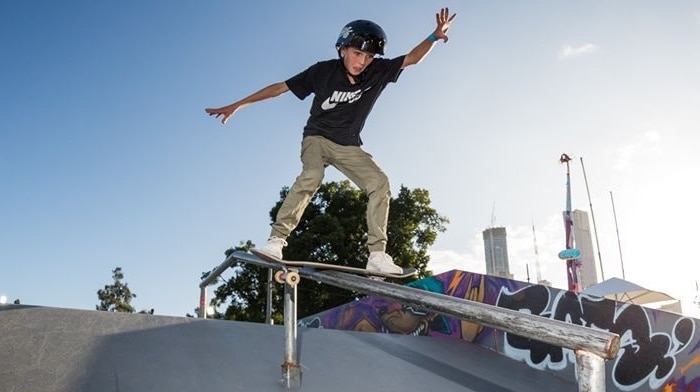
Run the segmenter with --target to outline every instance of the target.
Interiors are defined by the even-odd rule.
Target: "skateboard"
[[[328,270],[332,270],[373,277],[386,278],[406,278],[416,276],[418,272],[415,268],[403,268],[403,273],[399,274],[394,274],[368,270],[362,268],[350,267],[318,262],[285,260],[276,258],[263,253],[255,249],[249,249],[252,254],[266,261],[282,265],[284,267],[307,267],[319,271]],[[298,274],[287,274],[286,271],[278,271],[275,275],[275,280],[280,283],[296,283],[298,280]],[[291,278],[293,282],[287,281]]]

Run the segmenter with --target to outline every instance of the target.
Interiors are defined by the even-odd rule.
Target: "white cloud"
[[[430,261],[428,267],[434,274],[438,274],[455,269],[479,273],[485,273],[485,268],[483,243],[481,233],[475,233],[474,237],[467,244],[467,251],[462,253],[452,250],[429,250]]]
[[[455,269],[466,271],[481,273],[485,273],[485,264],[481,262],[471,254],[461,253],[451,250],[429,250],[430,262],[428,266],[428,270],[432,271],[435,275]]]
[[[617,151],[618,157],[613,167],[617,170],[624,170],[630,168],[634,161],[649,154],[653,154],[657,156],[662,154],[662,150],[656,146],[661,140],[660,134],[654,130],[646,132],[635,141],[627,145],[621,146]]]
[[[561,48],[559,52],[559,58],[562,59],[584,56],[585,55],[589,55],[596,52],[600,48],[596,45],[591,43],[587,43],[579,46],[566,45]]]
[[[657,131],[651,130],[653,131],[649,131],[645,132],[644,137],[644,138],[650,142],[655,143],[661,140],[659,133]]]

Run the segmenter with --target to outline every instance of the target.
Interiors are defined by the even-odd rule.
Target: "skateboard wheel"
[[[299,283],[300,279],[299,274],[295,272],[290,272],[286,274],[285,278],[285,282],[288,284],[293,286]]]
[[[274,275],[274,278],[276,282],[281,284],[285,283],[285,276],[284,271],[280,270],[281,271],[276,271]]]

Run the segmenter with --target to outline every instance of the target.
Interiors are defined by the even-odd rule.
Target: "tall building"
[[[574,210],[572,214],[573,220],[574,239],[575,247],[581,252],[579,273],[580,281],[580,288],[584,289],[599,282],[598,281],[596,262],[588,215],[586,211],[578,210]]]
[[[499,276],[508,278],[512,278],[509,269],[506,232],[505,227],[493,227],[483,231],[484,246],[485,250],[486,271],[488,275]]]

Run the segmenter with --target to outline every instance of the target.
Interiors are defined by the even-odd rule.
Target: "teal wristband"
[[[432,42],[436,42],[437,40],[437,39],[434,34],[435,33],[431,33],[427,38],[428,40]]]

